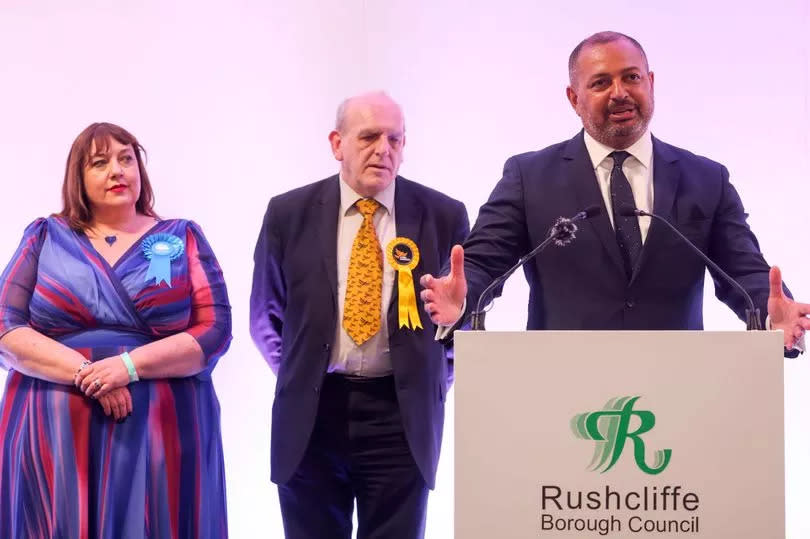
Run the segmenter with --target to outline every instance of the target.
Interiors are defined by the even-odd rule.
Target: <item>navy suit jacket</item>
[[[271,480],[284,484],[295,472],[305,452],[315,421],[320,394],[338,324],[337,281],[337,230],[340,202],[338,176],[334,176],[273,198],[269,203],[254,255],[255,264],[251,300],[251,333],[255,343],[277,375],[272,415],[271,454]],[[412,273],[423,329],[398,328],[398,289],[394,288],[388,313],[389,345],[397,395],[405,431],[411,452],[428,486],[433,489],[442,438],[445,396],[452,376],[452,365],[448,349],[434,339],[435,329],[424,312],[419,292],[419,278],[426,273],[437,274],[448,259],[452,246],[463,241],[469,230],[469,221],[463,204],[436,191],[398,176],[395,186],[396,235],[412,239],[420,251],[420,261]]]
[[[485,204],[465,245],[465,270],[468,281],[468,311],[472,310],[483,288],[544,239],[557,217],[572,215],[594,204],[602,207],[601,215],[579,224],[575,240],[566,247],[551,246],[523,268],[530,287],[527,329],[638,330],[703,329],[702,310],[705,264],[662,223],[653,220],[632,277],[628,282],[616,240],[581,131],[572,139],[535,152],[514,156],[506,162],[502,178]],[[747,214],[724,166],[653,138],[654,212],[668,220],[748,291],[765,319],[769,288],[768,277],[769,267],[761,255],[757,241],[746,222]],[[744,320],[745,302],[741,294],[714,275],[716,295]]]

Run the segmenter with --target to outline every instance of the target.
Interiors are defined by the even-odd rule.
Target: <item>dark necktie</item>
[[[615,232],[620,252],[624,261],[626,272],[629,280],[631,276],[641,250],[642,242],[638,220],[637,216],[624,217],[619,214],[619,209],[623,206],[636,207],[631,187],[622,169],[623,162],[631,155],[627,152],[623,151],[614,151],[609,156],[613,158],[614,164],[610,178],[610,191]]]

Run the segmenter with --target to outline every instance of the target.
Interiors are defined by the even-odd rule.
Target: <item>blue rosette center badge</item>
[[[145,280],[148,281],[154,278],[156,286],[160,286],[161,282],[166,282],[169,287],[171,287],[171,262],[180,257],[184,251],[184,244],[183,240],[173,234],[161,233],[157,233],[149,236],[144,239],[141,244],[143,252],[145,258],[150,261],[147,271]]]

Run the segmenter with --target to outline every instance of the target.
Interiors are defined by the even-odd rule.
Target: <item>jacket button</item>
[[[330,345],[329,343],[325,343],[323,346],[323,350],[328,352],[330,349]]]
[[[314,388],[313,389],[316,394],[319,393],[320,388],[318,387],[320,386],[314,386]]]
[[[625,302],[625,306],[629,309],[630,309],[634,308],[635,304],[634,304],[633,300],[628,300]]]

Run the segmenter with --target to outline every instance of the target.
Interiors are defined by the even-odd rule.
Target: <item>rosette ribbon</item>
[[[147,271],[145,280],[148,281],[154,278],[156,286],[160,286],[161,282],[166,282],[169,287],[171,287],[171,262],[175,260],[183,254],[184,250],[184,242],[178,237],[174,235],[165,233],[157,233],[149,236],[144,239],[141,244],[145,258],[150,261]]]
[[[419,263],[419,251],[414,241],[404,237],[397,237],[387,245],[386,254],[388,261],[398,273],[398,320],[399,328],[406,327],[412,329],[422,328],[414,287],[412,271]]]

